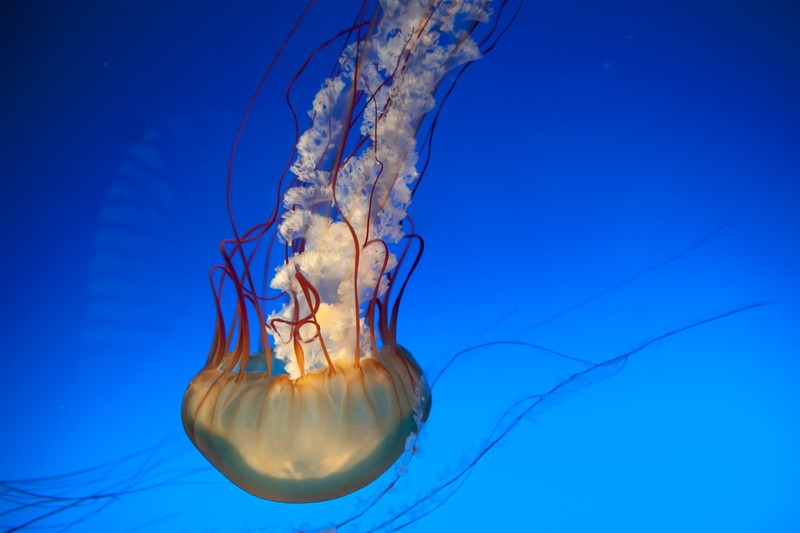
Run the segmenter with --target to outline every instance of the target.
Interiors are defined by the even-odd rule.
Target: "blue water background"
[[[800,48],[799,17],[791,2],[573,1],[528,3],[494,52],[469,68],[444,110],[436,131],[433,159],[411,209],[426,252],[402,303],[399,338],[432,373],[458,349],[493,340],[525,340],[595,361],[622,353],[659,334],[747,304],[769,299],[772,304],[671,337],[633,357],[620,374],[563,395],[520,425],[482,459],[458,492],[412,526],[417,530],[584,532],[800,532]],[[102,464],[160,443],[148,471],[158,483],[187,467],[193,471],[169,485],[122,496],[74,531],[246,531],[257,527],[326,526],[375,496],[375,486],[332,504],[304,507],[265,503],[235,488],[206,464],[181,433],[179,410],[184,387],[204,362],[213,330],[213,305],[206,275],[218,257],[218,241],[230,235],[224,204],[226,157],[242,113],[264,69],[301,8],[290,2],[4,2],[0,8],[2,119],[0,146],[2,189],[3,370],[0,374],[0,480],[45,476]],[[432,416],[403,480],[366,528],[417,500],[450,472],[470,462],[509,401],[543,390],[580,368],[529,350],[495,346],[461,359],[436,386]],[[276,177],[290,152],[294,132],[282,98],[288,75],[317,44],[352,20],[354,7],[325,1],[309,19],[255,109],[234,168],[234,206],[244,228],[273,206]],[[689,254],[550,321],[542,321],[676,254],[729,220],[727,228]],[[130,476],[136,457],[113,472],[68,478],[74,494],[85,484]],[[298,85],[298,110],[304,113],[327,65]]]

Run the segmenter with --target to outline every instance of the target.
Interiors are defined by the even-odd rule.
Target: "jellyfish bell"
[[[187,435],[206,458],[236,485],[259,497],[282,502],[315,502],[339,497],[365,486],[386,471],[402,454],[429,414],[431,392],[415,359],[397,341],[397,322],[400,300],[424,248],[407,211],[424,169],[418,170],[418,134],[427,114],[436,108],[436,94],[447,73],[482,56],[472,32],[489,17],[486,0],[384,1],[371,10],[365,2],[354,24],[324,44],[314,54],[344,39],[331,74],[314,98],[307,131],[295,138],[295,149],[279,181],[279,197],[268,219],[243,233],[238,230],[230,207],[231,167],[228,172],[228,207],[234,237],[221,243],[223,263],[210,272],[217,313],[215,335],[205,366],[190,383],[183,398],[182,419]],[[226,322],[226,304],[233,290],[233,320]],[[309,58],[290,84],[289,91],[307,66]]]
[[[239,377],[222,369],[205,369],[190,382],[183,403],[183,418],[186,432],[205,457],[221,472],[238,486],[259,497],[280,502],[315,502],[340,497],[363,487],[386,471],[403,453],[407,439],[427,417],[431,405],[428,387],[419,368],[405,349],[394,346],[383,346],[375,358],[365,359],[356,365],[336,361],[331,367],[314,371],[293,381],[285,374],[269,376],[262,372],[248,372]]]

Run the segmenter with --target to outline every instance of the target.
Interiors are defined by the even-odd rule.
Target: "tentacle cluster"
[[[437,108],[436,95],[448,72],[481,57],[481,45],[471,37],[479,24],[490,19],[486,0],[383,0],[378,7],[364,1],[354,24],[322,44],[296,74],[286,93],[291,106],[289,93],[312,59],[329,46],[342,44],[334,67],[314,98],[307,130],[296,135],[295,148],[280,179],[279,197],[269,219],[240,235],[234,224],[234,238],[221,244],[225,264],[211,272],[218,310],[217,332],[207,366],[245,373],[250,366],[250,334],[257,331],[259,352],[265,352],[265,366],[270,374],[275,360],[293,380],[319,368],[334,369],[334,361],[346,359],[357,365],[361,359],[374,357],[380,346],[396,345],[397,314],[404,287],[423,250],[423,240],[416,234],[407,211],[425,168],[418,170],[420,138],[425,149],[434,119],[428,120],[424,138],[420,133],[427,115]],[[234,322],[226,327],[221,304],[222,285],[232,282],[237,295]],[[264,261],[263,273],[252,270],[255,261]],[[280,254],[277,268],[269,261]],[[269,301],[278,300],[269,312]]]

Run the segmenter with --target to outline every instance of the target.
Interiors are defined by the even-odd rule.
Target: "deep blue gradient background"
[[[440,117],[430,168],[411,209],[427,250],[404,299],[399,338],[431,373],[459,348],[493,340],[525,340],[596,361],[630,350],[655,335],[746,304],[770,299],[771,305],[682,333],[636,355],[619,375],[560,397],[484,456],[460,491],[415,525],[418,530],[512,530],[554,532],[787,532],[800,530],[800,232],[800,20],[792,2],[640,1],[529,2],[496,50],[469,69]],[[340,501],[314,506],[284,506],[255,499],[225,481],[190,446],[181,431],[179,409],[184,387],[202,365],[212,335],[213,307],[206,272],[218,259],[217,242],[230,234],[224,204],[226,158],[236,127],[259,77],[301,8],[293,2],[3,2],[0,11],[2,49],[0,169],[3,194],[3,371],[0,375],[0,480],[75,471],[161,443],[150,471],[160,481],[179,468],[196,468],[182,483],[129,494],[74,529],[78,531],[238,531],[291,524],[326,525],[375,495],[374,486]],[[465,356],[436,386],[433,410],[408,474],[386,500],[394,510],[412,503],[447,472],[468,462],[509,402],[567,378],[577,368],[528,350],[494,347]],[[257,105],[235,164],[235,210],[244,228],[274,203],[275,179],[290,151],[294,133],[281,99],[288,75],[316,45],[351,20],[354,8],[322,1]],[[684,257],[546,323],[541,322],[631,275],[678,253],[730,219],[728,228]],[[301,82],[295,101],[305,111],[327,65]],[[136,458],[102,481],[124,477]],[[389,513],[382,508],[367,528]],[[77,477],[79,485],[100,474]]]

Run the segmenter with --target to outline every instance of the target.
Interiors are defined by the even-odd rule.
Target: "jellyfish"
[[[283,209],[277,202],[266,220],[244,232],[238,230],[230,207],[230,166],[228,206],[234,237],[221,243],[223,263],[210,271],[217,316],[214,337],[204,368],[189,382],[182,404],[182,420],[187,435],[203,455],[232,482],[252,494],[272,501],[301,503],[335,499],[365,486],[387,470],[404,452],[432,408],[430,389],[413,355],[397,340],[397,323],[402,295],[424,249],[408,210],[425,168],[420,168],[420,144],[424,145],[436,118],[422,128],[427,116],[437,109],[437,95],[449,71],[465,68],[490,46],[494,27],[477,43],[473,33],[490,19],[489,3],[483,0],[384,0],[377,7],[363,2],[353,25],[323,44],[317,51],[344,40],[337,62],[313,99],[308,129],[297,137],[294,150],[278,182]],[[232,320],[226,319],[224,289],[232,291]]]
[[[432,407],[432,397],[445,398],[436,384],[463,357],[487,347],[478,345],[453,355],[439,372],[424,371],[396,336],[400,301],[421,257],[423,243],[407,211],[427,165],[432,130],[442,104],[461,71],[495,44],[496,31],[484,4],[462,2],[386,3],[374,13],[365,5],[352,25],[319,48],[343,45],[332,74],[314,99],[308,130],[295,138],[295,148],[280,179],[279,199],[264,221],[241,233],[230,214],[234,236],[221,244],[223,264],[213,269],[211,278],[216,312],[215,334],[206,364],[188,388],[183,408],[184,428],[202,453],[229,479],[255,496],[286,502],[306,502],[336,498],[369,484],[395,463],[396,473],[374,489],[372,500],[361,500],[334,526],[362,528],[361,518],[378,515],[376,529],[401,528],[436,510],[464,484],[476,465],[520,424],[562,396],[619,372],[630,358],[648,346],[683,331],[763,304],[756,304],[705,319],[655,337],[631,351],[595,363],[522,341],[489,343],[508,351],[514,347],[574,361],[581,369],[540,391],[533,387],[504,411],[489,434],[473,449],[451,460],[452,468],[420,492],[406,491],[402,502],[382,497],[403,492],[396,482],[407,470]],[[11,530],[36,526],[62,529],[79,524],[128,496],[194,480],[195,470],[175,471],[171,454],[160,445],[154,451],[85,470],[41,478],[0,482],[0,513]],[[555,318],[626,283],[631,277],[550,317]],[[392,510],[380,516],[379,499]],[[488,37],[477,39],[477,32],[488,26]],[[653,266],[659,268],[684,254]]]

